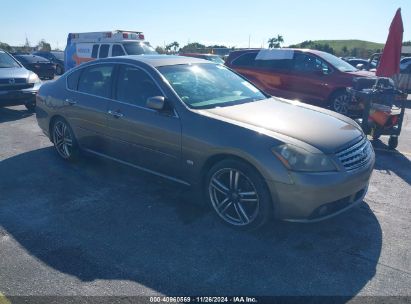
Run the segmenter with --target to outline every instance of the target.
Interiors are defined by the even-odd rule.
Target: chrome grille
[[[356,143],[348,148],[345,149],[336,153],[336,155],[346,170],[353,170],[363,166],[370,160],[372,153],[370,142],[364,136]]]
[[[25,78],[4,78],[0,79],[0,91],[18,90],[25,89],[33,87],[33,83],[27,83],[27,79]]]

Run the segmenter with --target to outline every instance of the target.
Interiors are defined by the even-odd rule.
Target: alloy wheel
[[[73,138],[68,126],[65,122],[61,121],[57,121],[54,126],[53,131],[53,141],[56,149],[60,155],[61,156],[66,159],[70,158],[72,154],[73,150]]]
[[[254,221],[258,215],[259,211],[259,198],[256,188],[251,180],[247,176],[237,169],[229,168],[223,168],[213,174],[209,182],[209,194],[213,206],[218,215],[227,223],[238,226],[244,226],[248,225]]]
[[[334,111],[338,112],[338,113],[346,115],[347,113],[348,115],[349,97],[347,94],[339,94],[333,101],[333,107]]]

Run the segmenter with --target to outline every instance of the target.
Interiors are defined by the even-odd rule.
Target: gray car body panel
[[[39,125],[49,136],[50,120],[57,115],[65,117],[71,125],[74,121],[66,111],[83,111],[80,105],[69,105],[65,100],[76,97],[81,104],[82,97],[90,101],[91,96],[67,90],[66,77],[73,71],[95,64],[108,63],[133,65],[142,69],[150,75],[164,93],[167,101],[174,109],[174,114],[164,114],[150,109],[140,108],[125,112],[126,120],[114,129],[128,130],[128,135],[119,140],[119,134],[113,132],[113,118],[101,111],[105,126],[97,126],[99,133],[85,135],[81,127],[72,128],[80,143],[87,142],[85,137],[95,136],[97,141],[103,142],[103,146],[92,149],[86,146],[81,147],[103,156],[133,165],[193,186],[202,186],[208,169],[216,161],[228,157],[233,157],[246,161],[256,168],[266,182],[275,207],[275,214],[277,218],[298,219],[307,217],[315,208],[331,201],[340,199],[367,187],[374,163],[374,155],[365,167],[347,173],[340,165],[337,172],[307,173],[290,171],[273,155],[272,148],[284,143],[296,145],[314,153],[324,152],[332,157],[334,152],[349,146],[363,134],[361,130],[355,122],[339,114],[312,106],[276,98],[272,98],[240,105],[206,110],[197,110],[187,107],[155,67],[179,64],[213,63],[197,58],[177,56],[124,56],[94,61],[81,65],[64,75],[58,80],[44,85],[38,94],[37,115]],[[117,110],[118,101],[109,98],[103,100],[106,110]],[[93,114],[83,114],[85,120],[93,120]],[[140,159],[134,159],[130,154],[137,153]],[[122,142],[122,146],[113,144],[113,142]]]

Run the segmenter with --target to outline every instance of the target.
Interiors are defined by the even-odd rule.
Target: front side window
[[[81,74],[78,85],[78,91],[89,94],[109,98],[110,96],[111,86],[111,82],[113,69],[113,65],[98,65],[86,68]]]
[[[110,46],[107,44],[102,44],[100,47],[99,58],[104,58],[108,57],[109,49]]]
[[[76,91],[78,86],[79,77],[81,73],[82,70],[80,69],[81,70],[77,70],[68,75],[67,80],[67,85],[68,89]]]
[[[125,55],[125,54],[121,45],[119,45],[115,44],[114,46],[113,44],[112,51],[112,57],[121,56]]]
[[[205,64],[164,66],[157,68],[163,75],[174,89],[184,103],[192,108],[201,109],[227,106],[250,102],[267,98],[262,92],[249,82],[223,66],[210,63],[203,63]]]
[[[241,55],[232,62],[233,67],[234,66],[238,66],[251,67],[255,65],[255,59],[257,55],[257,53],[247,53],[242,55]]]
[[[2,51],[0,51],[0,68],[7,68],[20,67],[20,66],[16,60],[8,54]]]
[[[121,66],[118,75],[115,98],[116,100],[127,103],[142,107],[146,107],[146,102],[149,97],[159,96],[163,95],[158,87],[147,73],[140,69],[135,67],[129,66]]]
[[[329,74],[331,71],[327,64],[326,63],[315,56],[310,55],[302,53],[295,53],[294,58],[294,70],[298,72],[308,73],[312,73],[321,71],[325,74]],[[347,65],[349,65],[348,62]]]

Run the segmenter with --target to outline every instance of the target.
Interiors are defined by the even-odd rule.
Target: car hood
[[[362,131],[354,121],[340,114],[324,109],[306,104],[278,98],[271,98],[263,100],[232,106],[214,108],[200,111],[209,116],[255,130],[266,130],[290,137],[306,143],[320,150],[325,153],[331,153],[335,152],[345,145],[362,135]]]
[[[0,68],[0,79],[20,78],[28,78],[31,72],[26,69],[22,67],[16,68],[18,67],[14,68]]]

